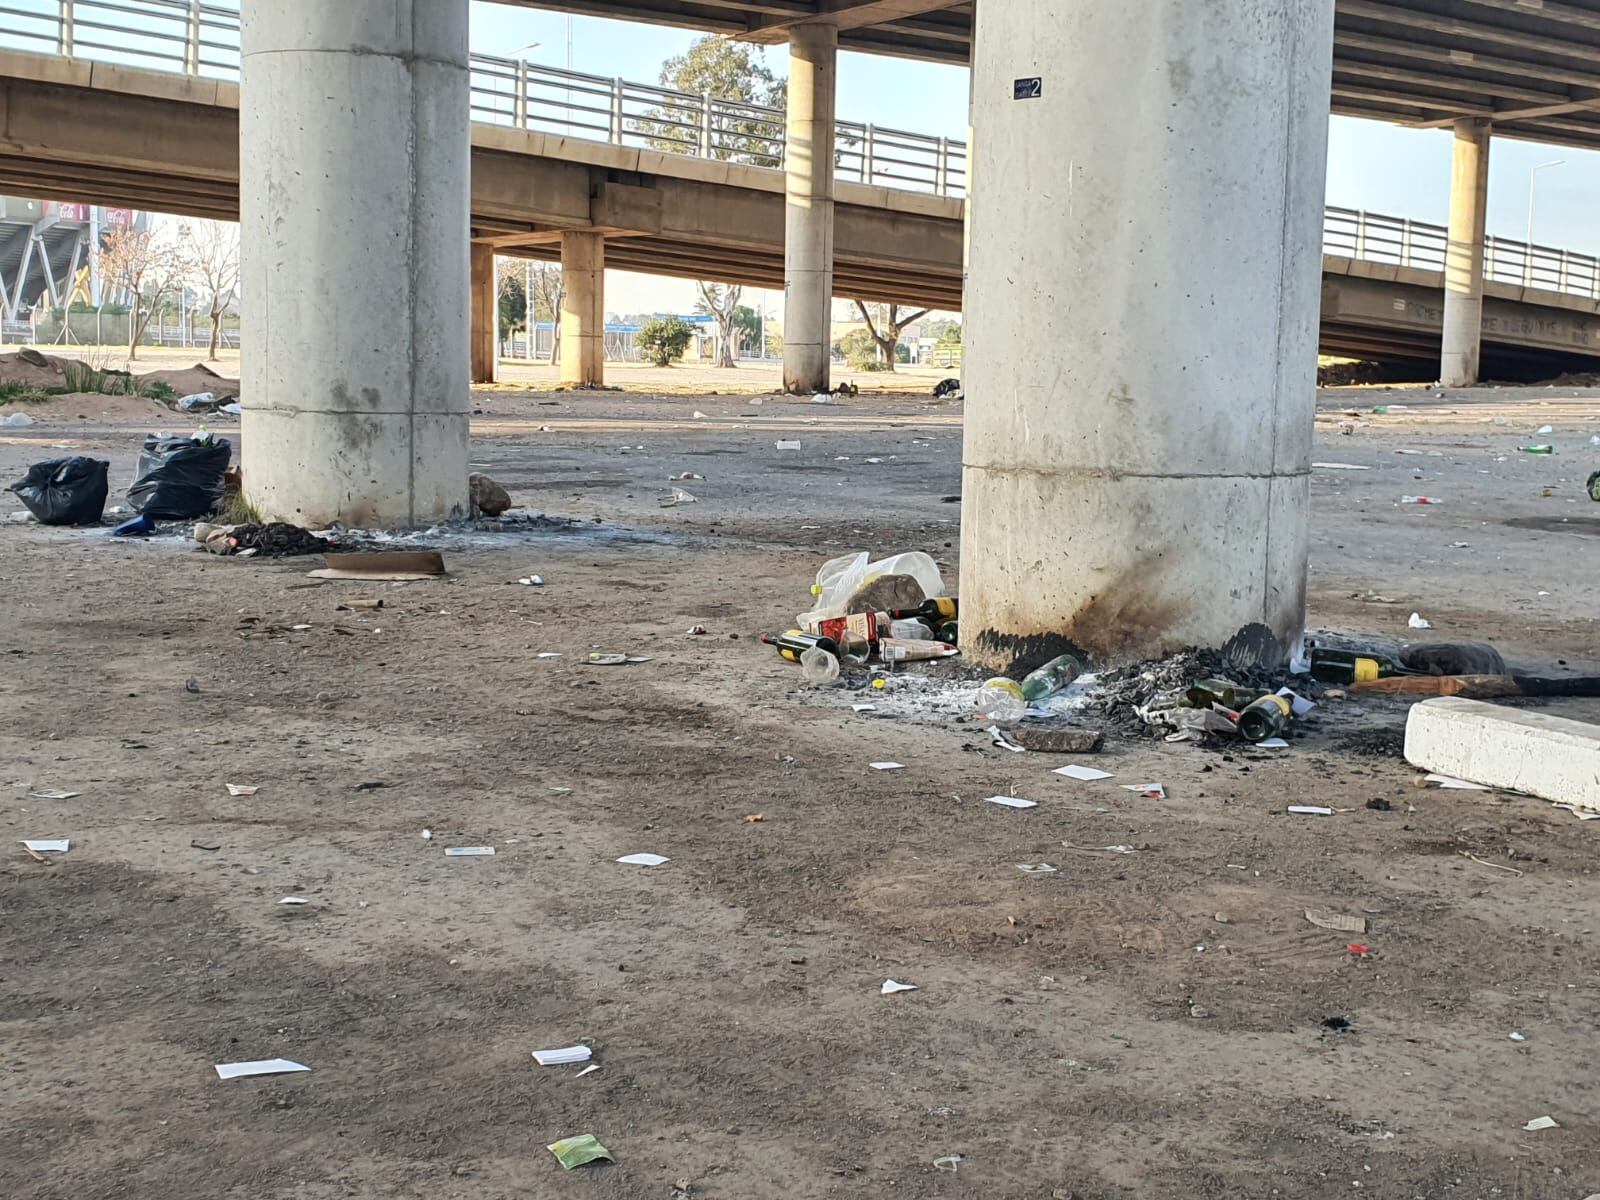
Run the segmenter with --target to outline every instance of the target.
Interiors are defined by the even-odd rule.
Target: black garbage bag
[[[150,434],[145,443],[138,462],[136,481],[127,493],[128,501],[134,509],[155,520],[186,520],[204,516],[216,510],[224,491],[224,473],[230,464],[231,444],[226,438],[208,438],[202,441],[187,437],[160,437]]]
[[[1506,664],[1498,651],[1490,645],[1477,643],[1418,643],[1405,646],[1399,656],[1403,665],[1420,673],[1439,676],[1462,675],[1502,675],[1506,673]]]
[[[32,464],[22,479],[8,486],[42,525],[91,525],[100,523],[108,493],[109,462],[81,456],[75,456]]]

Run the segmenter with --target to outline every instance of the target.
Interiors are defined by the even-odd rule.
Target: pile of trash
[[[339,549],[338,539],[321,537],[301,527],[288,522],[251,523],[223,525],[200,522],[194,528],[194,540],[208,552],[219,555],[245,557],[287,557],[316,554]]]

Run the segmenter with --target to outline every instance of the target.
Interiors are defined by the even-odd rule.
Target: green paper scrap
[[[584,1134],[559,1140],[546,1147],[553,1153],[564,1168],[569,1170],[602,1159],[615,1163],[613,1156],[598,1140],[593,1134]]]

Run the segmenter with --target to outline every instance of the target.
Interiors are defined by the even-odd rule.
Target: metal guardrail
[[[1325,211],[1324,252],[1352,258],[1436,271],[1445,271],[1449,248],[1448,228],[1444,226],[1357,210],[1329,206]],[[1575,295],[1600,300],[1600,258],[1559,248],[1491,236],[1485,238],[1484,269],[1486,280],[1516,286]]]
[[[474,121],[659,151],[772,168],[783,166],[785,113],[780,108],[726,101],[649,84],[546,67],[519,59],[474,54],[471,58],[471,110]],[[234,81],[239,75],[239,0],[0,0],[0,30],[9,48]],[[965,194],[966,144],[957,140],[841,120],[837,127],[835,169],[839,179],[950,196]]]

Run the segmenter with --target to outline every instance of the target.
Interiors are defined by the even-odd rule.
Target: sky
[[[1417,130],[1353,118],[1333,117],[1330,125],[1327,195],[1330,204],[1443,224],[1447,220],[1452,134],[1447,130]],[[1600,255],[1600,223],[1594,198],[1600,183],[1600,153],[1496,138],[1491,150],[1488,232],[1521,240],[1527,232],[1530,169],[1559,158],[1564,164],[1538,172],[1534,241]],[[966,137],[968,73],[965,68],[844,52],[839,56],[839,117],[933,135]],[[691,31],[587,17],[572,17],[571,64],[575,70],[654,83],[663,60],[686,49],[697,35]],[[568,65],[567,16],[473,0],[471,43],[474,52],[512,56],[515,51],[544,66]],[[607,308],[613,311],[688,310],[696,297],[692,282],[610,272]],[[787,74],[786,50],[774,46],[765,50],[767,64],[779,75]],[[767,312],[781,311],[781,294],[769,293]],[[529,41],[542,43],[529,51],[518,50]],[[755,305],[759,294],[746,291]]]

